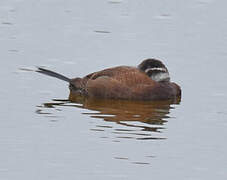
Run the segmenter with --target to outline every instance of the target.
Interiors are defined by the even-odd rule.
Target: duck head
[[[159,60],[155,59],[147,59],[140,63],[137,68],[146,73],[149,77],[155,81],[160,82],[169,82],[170,80],[170,78],[168,70],[164,64]]]

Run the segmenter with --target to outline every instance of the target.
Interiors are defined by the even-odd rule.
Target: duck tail
[[[38,67],[38,70],[35,71],[49,76],[51,76],[59,79],[70,83],[71,79],[61,74],[54,72],[50,70],[48,70],[44,68]]]

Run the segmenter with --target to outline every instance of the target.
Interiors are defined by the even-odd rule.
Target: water
[[[226,1],[222,0],[163,1],[110,1],[104,0],[100,1],[22,0],[1,0],[0,5],[0,81],[1,85],[0,94],[1,101],[0,112],[0,179],[8,180],[17,179],[116,179],[185,179],[189,180],[206,179],[226,179],[227,159],[226,155],[227,99],[226,49],[227,29]],[[70,77],[83,76],[87,74],[104,68],[121,65],[138,65],[144,58],[153,57],[162,59],[169,69],[172,80],[181,85],[183,94],[180,103],[161,102],[151,103],[120,101],[85,101],[68,102],[68,85],[61,81],[41,75],[24,69],[35,69],[35,66],[44,66],[64,74]]]

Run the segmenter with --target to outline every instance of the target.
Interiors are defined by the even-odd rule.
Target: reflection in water
[[[165,139],[165,137],[161,137],[161,133],[164,125],[169,117],[169,112],[171,108],[171,104],[180,104],[180,99],[174,101],[157,101],[153,102],[147,101],[137,101],[117,100],[91,99],[74,96],[70,95],[69,100],[60,100],[56,99],[49,103],[44,103],[43,106],[38,106],[38,110],[35,111],[40,114],[52,114],[48,112],[42,112],[47,108],[51,108],[55,110],[59,110],[59,107],[66,106],[74,107],[79,108],[91,110],[90,112],[82,113],[94,118],[102,119],[105,121],[114,122],[118,124],[116,126],[112,126],[112,124],[102,124],[96,124],[94,128],[89,130],[94,131],[101,132],[110,129],[112,134],[114,134],[117,139],[131,139],[146,140]],[[104,136],[103,138],[108,138]]]

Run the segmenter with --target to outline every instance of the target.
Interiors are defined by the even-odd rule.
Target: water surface
[[[227,94],[226,72],[227,62],[227,24],[226,1],[222,0],[162,1],[141,1],[113,0],[90,1],[70,0],[66,1],[60,0],[53,1],[49,0],[0,0],[0,7],[0,95],[1,101],[0,112],[0,179],[12,180],[17,179],[103,179],[185,179],[189,180],[202,179],[227,179],[227,158],[226,154],[227,148],[226,142],[227,132]],[[161,59],[169,69],[171,80],[179,84],[182,88],[183,95],[180,102],[139,102],[117,101],[68,101],[68,85],[61,81],[41,75],[26,69],[35,69],[35,66],[43,66],[71,77],[83,76],[89,73],[109,67],[121,65],[128,65],[137,66],[143,59],[153,57]]]

